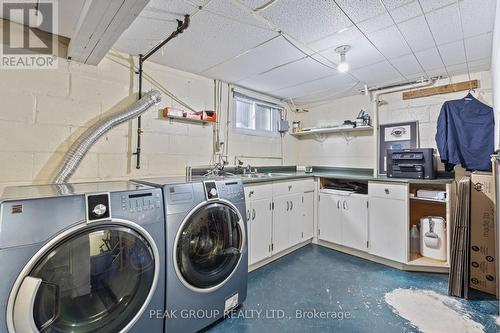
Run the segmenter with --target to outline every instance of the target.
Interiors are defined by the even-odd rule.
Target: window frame
[[[282,113],[284,109],[281,105],[268,102],[261,99],[251,97],[240,93],[234,92],[233,97],[233,110],[232,114],[233,122],[232,128],[235,133],[255,136],[272,137],[277,137],[281,134],[278,131],[278,122],[281,118]],[[271,111],[271,130],[258,129],[246,128],[237,126],[237,115],[238,111],[237,104],[239,101],[242,102],[250,103],[253,110],[254,115],[255,115],[257,106],[268,107]],[[256,117],[254,116],[254,123]]]

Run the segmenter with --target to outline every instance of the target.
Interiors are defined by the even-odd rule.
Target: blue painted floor
[[[407,272],[402,271],[316,245],[308,245],[276,261],[249,274],[248,296],[244,304],[228,318],[224,319],[208,329],[209,332],[382,332],[419,332],[408,321],[393,313],[391,308],[384,301],[384,294],[398,288],[414,288],[431,290],[447,296],[448,279],[446,274],[438,274]],[[496,326],[492,317],[498,314],[498,302],[492,298],[482,295],[474,300],[460,300],[472,319],[483,324],[486,332],[500,332],[500,328]],[[318,317],[323,310],[324,319],[316,318],[307,319],[303,316],[315,316],[314,309]]]

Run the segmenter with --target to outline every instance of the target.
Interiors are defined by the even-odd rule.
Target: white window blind
[[[277,105],[256,99],[235,92],[234,97],[234,127],[237,132],[254,135],[271,136],[278,135],[278,131],[277,128],[281,113],[283,109]]]

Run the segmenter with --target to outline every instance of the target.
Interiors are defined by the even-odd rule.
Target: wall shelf
[[[294,133],[290,133],[290,135],[298,137],[301,136],[314,135],[323,134],[336,133],[359,132],[364,132],[373,131],[373,127],[371,126],[360,126],[356,127],[346,126],[339,126],[337,127],[313,128],[309,130],[305,131],[302,131]]]
[[[203,120],[187,118],[188,117],[176,116],[169,115],[165,117],[162,117],[163,119],[171,121],[178,121],[190,123],[203,124],[201,125],[216,123],[213,121]]]

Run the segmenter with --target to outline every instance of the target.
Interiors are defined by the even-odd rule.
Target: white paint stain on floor
[[[496,317],[496,318],[495,322],[497,326],[500,326],[500,316]]]
[[[395,313],[409,321],[421,331],[425,333],[480,333],[484,332],[484,326],[470,318],[464,310],[460,302],[450,297],[441,295],[433,291],[413,289],[403,289],[399,288],[385,294],[385,300],[393,309]]]

